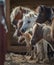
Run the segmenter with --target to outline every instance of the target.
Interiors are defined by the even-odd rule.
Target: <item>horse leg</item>
[[[31,60],[36,59],[37,49],[37,47],[35,45],[31,51],[31,59],[30,57]]]
[[[33,60],[34,58],[34,49],[33,51],[32,49],[31,54],[30,60]]]
[[[47,41],[44,40],[43,42],[44,52],[45,57],[43,61],[44,62],[45,62],[49,61],[47,53]]]
[[[43,44],[42,40],[36,44],[37,50],[37,54],[36,55],[39,60],[39,62],[43,60],[44,56],[43,51]]]
[[[49,45],[49,43],[47,47],[48,55],[50,65],[54,65],[52,63],[51,56],[53,56],[53,52]]]

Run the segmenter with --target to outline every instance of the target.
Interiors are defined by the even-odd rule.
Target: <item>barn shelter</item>
[[[0,0],[0,7],[2,11],[1,16],[0,16],[1,17],[1,16],[4,16],[5,19],[5,21],[8,27],[8,33],[7,34],[2,24],[0,24],[0,51],[1,53],[0,53],[0,59],[1,59],[1,62],[0,63],[2,65],[5,59],[5,54],[6,54],[6,52],[15,52],[15,53],[23,53],[27,51],[27,48],[26,48],[25,44],[22,45],[22,44],[19,44],[16,42],[17,41],[17,38],[13,38],[13,34],[15,30],[14,29],[13,26],[11,25],[11,21],[10,21],[10,14],[13,9],[14,8],[18,6],[24,6],[25,7],[31,8],[33,10],[36,9],[37,6],[39,6],[39,5],[46,5],[47,6],[53,7],[54,6],[54,1],[53,0]],[[5,2],[5,7],[2,6],[4,5]],[[5,11],[5,15],[3,11]],[[3,1],[5,1],[3,2]],[[4,8],[5,8],[5,9]],[[3,10],[4,9],[4,10]],[[0,11],[1,12],[1,11]],[[1,19],[1,18],[0,18]],[[13,56],[14,56],[14,55]],[[3,58],[3,59],[2,59]]]

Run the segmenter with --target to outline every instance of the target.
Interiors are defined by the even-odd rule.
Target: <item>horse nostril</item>
[[[25,32],[25,30],[23,29],[21,29],[21,32]]]

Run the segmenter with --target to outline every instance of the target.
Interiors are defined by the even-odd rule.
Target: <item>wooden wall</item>
[[[37,7],[38,5],[42,5],[53,6],[54,4],[54,0],[12,0],[14,1],[10,0],[11,8],[16,7],[14,6],[19,6],[20,5],[29,7],[33,9]]]

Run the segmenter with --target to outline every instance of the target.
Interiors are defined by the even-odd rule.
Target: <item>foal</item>
[[[43,44],[39,43],[44,46],[43,47],[42,49],[44,49],[45,57],[46,60],[48,56],[47,55],[47,45],[48,43],[53,51],[54,51],[53,47],[54,49],[53,45],[54,46],[53,42],[51,38],[51,32],[52,34],[51,27],[44,24],[45,25],[41,24],[36,24],[34,28],[33,34],[31,42],[32,46],[33,45],[39,44],[37,43],[42,40],[42,41]],[[44,43],[45,40],[46,40],[48,42]],[[41,50],[39,46],[38,49],[40,49],[40,52]],[[43,40],[41,39],[45,39]],[[37,51],[38,51],[38,50],[37,49]],[[43,51],[42,50],[42,52],[43,52]]]
[[[27,54],[31,55],[31,41],[32,35],[30,33],[26,32],[24,33],[22,33],[22,34],[19,38],[20,41],[17,42],[23,41],[20,43],[25,42],[26,43],[26,47],[27,51],[26,55],[29,55]]]

